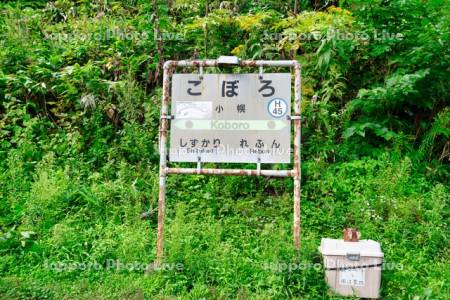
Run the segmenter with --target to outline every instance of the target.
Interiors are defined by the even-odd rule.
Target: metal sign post
[[[294,219],[293,230],[294,248],[300,250],[300,195],[301,173],[300,165],[301,121],[301,65],[296,61],[239,60],[235,57],[221,57],[216,60],[167,61],[164,65],[161,117],[159,133],[160,168],[158,211],[157,256],[156,263],[160,264],[163,260],[164,248],[164,228],[166,175],[171,174],[234,175],[283,177],[294,177]],[[217,67],[222,65],[249,67],[259,67],[259,73],[247,74],[203,74],[203,67]],[[294,165],[292,170],[261,170],[261,163],[291,163],[290,133],[292,119],[294,127]],[[201,162],[221,162],[256,163],[256,169],[224,169],[202,168]],[[294,67],[294,113],[291,115],[291,73],[263,73],[263,67]],[[167,166],[167,156],[172,162],[197,162],[197,168],[175,168]],[[177,67],[189,67],[198,68],[198,74],[172,74]],[[167,138],[169,120],[171,121],[170,154],[167,153]],[[171,113],[169,115],[169,101],[172,97]]]

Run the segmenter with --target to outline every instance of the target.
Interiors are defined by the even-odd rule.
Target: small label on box
[[[365,270],[363,269],[347,269],[345,270],[340,270],[339,273],[339,283],[340,285],[349,286],[365,286]]]

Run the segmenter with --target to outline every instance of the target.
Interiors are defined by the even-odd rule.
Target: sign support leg
[[[166,184],[167,146],[168,109],[169,97],[170,75],[170,69],[171,65],[168,61],[164,66],[163,81],[163,99],[161,109],[161,114],[159,134],[160,165],[159,176],[159,185],[158,208],[158,226],[157,231],[156,264],[158,266],[162,263],[164,255],[164,231],[165,209]]]
[[[293,212],[294,216],[293,227],[293,234],[294,246],[296,250],[300,251],[300,227],[301,205],[301,157],[300,155],[301,135],[301,72],[300,65],[295,61],[294,67],[295,77],[295,82],[294,91],[295,95],[294,102],[294,199]]]
[[[156,266],[160,266],[163,260],[164,248],[164,230],[165,208],[165,184],[166,176],[164,175],[160,175],[159,193],[158,206],[158,218],[157,241],[157,251]]]

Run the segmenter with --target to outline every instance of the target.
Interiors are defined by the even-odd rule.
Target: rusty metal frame
[[[294,164],[292,170],[261,170],[259,162],[256,170],[244,169],[221,169],[201,168],[200,161],[197,165],[197,168],[171,168],[167,166],[167,144],[168,122],[172,119],[168,112],[170,95],[170,82],[171,76],[177,67],[189,67],[198,68],[201,76],[205,67],[219,67],[221,58],[213,60],[196,60],[166,61],[163,68],[163,89],[159,133],[159,147],[160,157],[159,180],[158,219],[156,257],[156,265],[162,264],[164,252],[164,230],[165,208],[166,178],[168,174],[193,174],[234,176],[232,175],[255,176],[284,177],[292,177],[294,181],[293,226],[293,241],[295,249],[300,250],[300,232],[301,176],[301,65],[295,60],[281,60],[277,61],[259,60],[242,60],[237,63],[231,65],[243,67],[258,67],[261,76],[263,67],[292,67],[294,70],[294,113],[291,117],[294,125]]]

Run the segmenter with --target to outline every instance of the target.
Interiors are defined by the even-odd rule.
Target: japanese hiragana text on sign
[[[172,78],[172,102],[171,113],[174,117],[171,126],[169,160],[177,162],[199,162],[276,163],[290,163],[290,119],[291,75],[287,73],[264,73],[261,79],[258,74],[204,74],[202,78],[197,74],[174,74]]]

